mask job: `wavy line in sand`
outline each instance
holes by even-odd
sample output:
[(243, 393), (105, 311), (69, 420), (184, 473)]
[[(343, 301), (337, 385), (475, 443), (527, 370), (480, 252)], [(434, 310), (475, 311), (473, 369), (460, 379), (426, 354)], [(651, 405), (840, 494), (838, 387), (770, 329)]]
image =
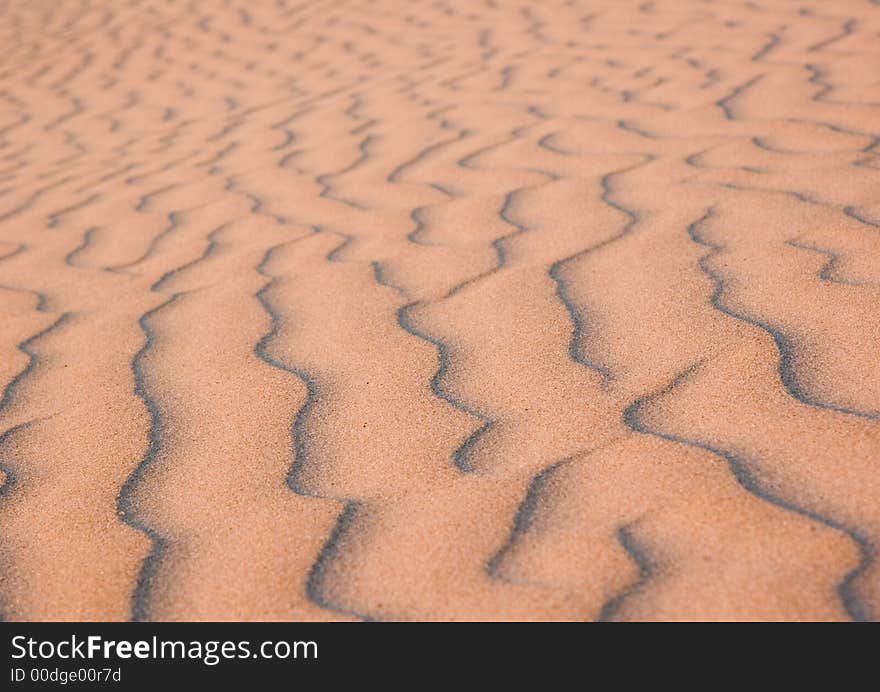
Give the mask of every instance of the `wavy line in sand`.
[(698, 263), (703, 272), (711, 279), (715, 287), (710, 301), (714, 308), (731, 317), (768, 333), (773, 339), (779, 353), (779, 373), (782, 384), (792, 397), (805, 404), (818, 408), (860, 417), (870, 420), (880, 420), (880, 413), (858, 410), (827, 403), (811, 395), (801, 384), (793, 364), (795, 357), (795, 344), (783, 333), (771, 325), (728, 307), (724, 301), (725, 287), (723, 279), (718, 272), (709, 266), (713, 257), (724, 251), (725, 246), (706, 240), (698, 229), (715, 214), (711, 207), (703, 217), (688, 226), (688, 233), (692, 241), (711, 250), (707, 254), (701, 257)]
[[(258, 273), (270, 279), (256, 295), (262, 307), (270, 317), (271, 323), (270, 329), (254, 347), (255, 354), (262, 360), (270, 365), (294, 376), (304, 384), (307, 390), (306, 400), (296, 413), (291, 429), (292, 445), (292, 462), (286, 479), (287, 485), (296, 494), (308, 497), (318, 497), (300, 484), (300, 477), (303, 469), (308, 462), (308, 418), (320, 393), (316, 378), (297, 367), (280, 360), (271, 354), (270, 345), (278, 336), (283, 320), (268, 296), (281, 278), (268, 273), (266, 268), (274, 253), (291, 243), (286, 243), (269, 248), (257, 268)], [(315, 603), (322, 608), (345, 615), (351, 615), (363, 620), (370, 620), (369, 616), (338, 607), (325, 596), (324, 580), (329, 566), (338, 554), (339, 545), (355, 520), (360, 504), (355, 501), (347, 501), (323, 547), (308, 574), (306, 585), (307, 596)], [(337, 250), (349, 241), (343, 240)]]
[[(750, 469), (748, 462), (729, 452), (695, 440), (657, 430), (645, 424), (641, 417), (642, 411), (670, 393), (680, 384), (697, 373), (705, 362), (699, 362), (680, 373), (662, 389), (638, 398), (623, 411), (623, 419), (633, 431), (658, 437), (673, 442), (698, 448), (710, 452), (723, 460), (740, 486), (750, 493), (771, 504), (822, 524), (836, 531), (842, 532), (858, 546), (861, 558), (860, 564), (844, 576), (838, 587), (838, 594), (848, 614), (853, 620), (866, 621), (871, 619), (871, 612), (866, 603), (861, 602), (855, 590), (854, 583), (870, 565), (876, 552), (868, 539), (857, 531), (833, 519), (824, 516), (784, 499), (760, 482)], [(634, 557), (639, 564), (639, 559)]]
[(117, 511), (122, 521), (148, 537), (152, 544), (151, 550), (142, 563), (131, 598), (131, 619), (136, 622), (149, 620), (153, 581), (167, 546), (167, 540), (139, 517), (134, 499), (135, 491), (150, 467), (155, 461), (162, 447), (162, 420), (159, 406), (150, 393), (143, 368), (143, 359), (155, 342), (156, 336), (150, 324), (150, 318), (160, 311), (171, 306), (184, 294), (178, 293), (140, 317), (139, 325), (146, 338), (140, 350), (135, 354), (131, 365), (135, 383), (134, 392), (144, 403), (150, 419), (147, 448), (141, 460), (123, 484), (117, 497)]

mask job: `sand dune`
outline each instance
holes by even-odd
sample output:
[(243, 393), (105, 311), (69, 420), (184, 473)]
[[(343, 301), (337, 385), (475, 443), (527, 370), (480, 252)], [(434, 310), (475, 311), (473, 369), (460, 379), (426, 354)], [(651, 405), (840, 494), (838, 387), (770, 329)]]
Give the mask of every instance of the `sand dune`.
[(868, 620), (880, 618), (880, 142), (880, 5), (875, 1), (611, 0), (376, 2), (6, 2), (0, 3), (0, 613), (8, 620), (695, 619)]

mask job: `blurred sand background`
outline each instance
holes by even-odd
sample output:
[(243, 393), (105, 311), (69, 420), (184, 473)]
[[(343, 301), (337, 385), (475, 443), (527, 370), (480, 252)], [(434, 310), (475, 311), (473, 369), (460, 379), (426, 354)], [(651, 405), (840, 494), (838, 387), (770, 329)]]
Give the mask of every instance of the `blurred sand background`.
[(558, 0), (83, 2), (0, 1), (0, 615), (9, 620), (376, 619), (872, 619), (880, 617), (880, 91), (880, 3), (867, 0)]

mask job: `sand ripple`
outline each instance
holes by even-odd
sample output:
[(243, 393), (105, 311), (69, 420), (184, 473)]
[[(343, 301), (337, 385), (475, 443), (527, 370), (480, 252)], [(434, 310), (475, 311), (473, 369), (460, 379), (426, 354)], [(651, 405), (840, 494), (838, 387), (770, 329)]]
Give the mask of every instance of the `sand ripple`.
[(880, 14), (869, 0), (728, 2), (607, 0), (278, 3), (31, 2), (0, 2), (0, 557), (0, 614), (7, 619), (177, 620), (182, 619), (874, 619), (880, 617), (880, 357), (880, 87), (876, 81)]

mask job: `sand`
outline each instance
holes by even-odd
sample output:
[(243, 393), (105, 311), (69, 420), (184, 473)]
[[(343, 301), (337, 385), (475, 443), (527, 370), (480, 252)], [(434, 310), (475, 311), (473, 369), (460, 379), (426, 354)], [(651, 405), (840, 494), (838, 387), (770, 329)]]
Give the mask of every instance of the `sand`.
[(0, 615), (9, 620), (867, 620), (880, 618), (880, 84), (880, 5), (869, 0), (665, 0), (198, 2), (30, 2), (0, 2)]

